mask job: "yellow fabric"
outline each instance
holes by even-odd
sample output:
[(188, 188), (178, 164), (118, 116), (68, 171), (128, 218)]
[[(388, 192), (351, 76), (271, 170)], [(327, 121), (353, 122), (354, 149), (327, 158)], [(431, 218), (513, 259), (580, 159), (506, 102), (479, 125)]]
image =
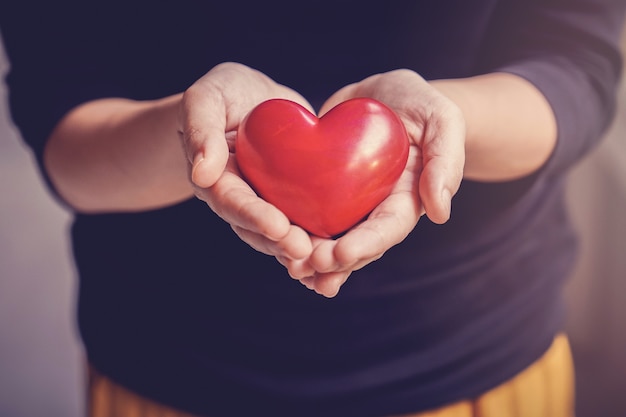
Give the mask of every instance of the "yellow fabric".
[[(568, 341), (565, 335), (559, 335), (555, 339), (551, 347), (539, 360), (507, 382), (489, 391), (478, 398), (460, 402), (431, 411), (404, 415), (395, 417), (574, 417), (574, 370)], [(174, 410), (132, 393), (91, 368), (89, 374), (89, 391), (88, 412), (89, 417), (194, 417), (192, 415)]]

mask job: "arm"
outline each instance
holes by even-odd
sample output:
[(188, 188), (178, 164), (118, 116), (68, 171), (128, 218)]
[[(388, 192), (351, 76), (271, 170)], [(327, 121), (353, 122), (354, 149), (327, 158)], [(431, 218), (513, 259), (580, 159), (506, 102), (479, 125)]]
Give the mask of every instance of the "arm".
[(55, 128), (46, 145), (44, 160), (51, 179), (62, 197), (77, 210), (85, 212), (138, 211), (161, 207), (195, 196), (204, 201), (247, 242), (256, 249), (270, 255), (297, 258), (307, 257), (311, 251), (311, 239), (302, 229), (291, 225), (285, 215), (273, 206), (260, 199), (240, 177), (230, 153), (226, 132), (234, 131), (245, 115), (257, 104), (269, 98), (283, 97), (311, 107), (299, 94), (274, 82), (262, 73), (238, 64), (227, 63), (216, 66), (184, 93), (161, 99), (141, 102), (122, 99), (104, 99), (88, 102), (70, 111)]
[[(101, 99), (80, 106), (65, 117), (52, 134), (45, 152), (46, 167), (60, 194), (78, 211), (143, 210), (171, 204), (192, 197), (193, 190), (188, 180), (187, 163), (177, 135), (177, 111), (182, 96), (176, 95), (158, 100), (141, 102), (121, 99)], [(550, 107), (540, 93), (527, 82), (515, 76), (504, 74), (492, 74), (468, 79), (437, 81), (430, 83), (463, 109), (467, 129), (465, 178), (485, 180), (501, 180), (525, 175), (537, 169), (548, 158), (556, 139), (556, 128)]]
[(187, 163), (177, 135), (177, 110), (181, 99), (180, 94), (162, 99), (150, 101), (135, 101), (123, 99), (100, 99), (79, 106), (66, 115), (54, 130), (47, 143), (44, 154), (44, 161), (51, 180), (59, 193), (72, 207), (81, 212), (136, 211), (151, 209), (175, 203), (191, 197), (193, 193), (187, 174)]
[(303, 98), (291, 90), (274, 82), (261, 73), (241, 65), (228, 63), (217, 66), (195, 83), (184, 93), (156, 100), (142, 101), (114, 98), (99, 99), (81, 105), (68, 112), (57, 125), (47, 141), (44, 153), (45, 166), (60, 195), (75, 209), (86, 212), (139, 211), (169, 205), (191, 197), (194, 193), (194, 186), (207, 188), (215, 184), (224, 171), (229, 155), (226, 132), (233, 131), (250, 109), (263, 100), (276, 97), (285, 97), (309, 106)]
[(503, 73), (493, 73), (464, 79), (432, 81), (431, 84), (461, 108), (466, 124), (466, 141), (465, 145), (466, 159), (464, 178), (482, 181), (500, 181), (511, 180), (531, 174), (540, 168), (548, 159), (556, 146), (557, 134), (556, 121), (551, 107), (541, 92), (529, 82), (515, 75)]

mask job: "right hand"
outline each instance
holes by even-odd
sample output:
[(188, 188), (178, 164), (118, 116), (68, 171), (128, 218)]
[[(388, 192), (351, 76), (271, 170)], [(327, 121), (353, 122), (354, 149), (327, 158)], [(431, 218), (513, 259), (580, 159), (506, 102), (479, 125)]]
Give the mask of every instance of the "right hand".
[(311, 110), (310, 104), (298, 93), (275, 82), (265, 75), (244, 65), (233, 63), (224, 63), (215, 67), (191, 86), (184, 94), (180, 105), (178, 129), (188, 160), (190, 177), (196, 197), (207, 203), (213, 211), (229, 224), (239, 237), (255, 249), (268, 255), (295, 260), (307, 258), (313, 252), (310, 235), (299, 227), (290, 224), (289, 219), (277, 208), (259, 197), (241, 177), (234, 156), (234, 138), (239, 125), (250, 110), (263, 101), (274, 98), (282, 98), (294, 101)]
[(321, 108), (322, 115), (339, 103), (357, 97), (369, 97), (383, 102), (396, 112), (406, 127), (410, 146), (409, 157), (404, 171), (388, 197), (377, 206), (366, 219), (336, 239), (313, 238), (314, 250), (307, 264), (308, 268), (300, 272), (296, 269), (302, 262), (279, 259), (303, 285), (327, 297), (334, 297), (352, 272), (357, 270), (378, 259), (393, 246), (403, 241), (414, 228), (424, 213), (435, 223), (445, 223), (450, 216), (451, 198), (457, 191), (462, 180), (465, 157), (465, 119), (460, 109), (418, 74), (409, 70), (396, 70), (371, 76), (361, 81), (344, 87), (331, 96)]

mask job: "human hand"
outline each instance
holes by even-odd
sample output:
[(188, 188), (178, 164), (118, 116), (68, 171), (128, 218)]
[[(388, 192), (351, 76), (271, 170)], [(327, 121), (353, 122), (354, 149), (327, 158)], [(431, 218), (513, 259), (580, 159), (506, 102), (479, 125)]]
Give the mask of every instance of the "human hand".
[(386, 104), (396, 112), (405, 125), (410, 141), (409, 159), (404, 172), (389, 196), (361, 223), (336, 240), (313, 237), (314, 251), (306, 261), (277, 257), (292, 275), (309, 288), (328, 297), (334, 296), (352, 272), (380, 258), (388, 249), (404, 240), (424, 213), (435, 223), (445, 223), (450, 215), (451, 199), (458, 189), (463, 175), (465, 130), (464, 118), (459, 108), (416, 73), (408, 70), (399, 70), (373, 76), (354, 84), (346, 86), (329, 98), (320, 111), (321, 115), (339, 103), (354, 97), (370, 97)]
[(274, 206), (259, 198), (246, 182), (242, 179), (233, 156), (235, 133), (240, 123), (251, 109), (263, 101), (273, 98), (284, 98), (297, 102), (311, 110), (310, 104), (300, 95), (287, 87), (276, 83), (264, 74), (243, 65), (234, 63), (225, 63), (217, 66), (197, 81), (183, 94), (179, 114), (179, 132), (189, 163), (190, 177), (196, 196), (207, 203), (213, 211), (228, 223), (241, 239), (260, 252), (285, 259), (298, 260), (308, 257), (312, 250), (312, 243), (308, 234), (301, 228), (290, 224), (286, 216)]

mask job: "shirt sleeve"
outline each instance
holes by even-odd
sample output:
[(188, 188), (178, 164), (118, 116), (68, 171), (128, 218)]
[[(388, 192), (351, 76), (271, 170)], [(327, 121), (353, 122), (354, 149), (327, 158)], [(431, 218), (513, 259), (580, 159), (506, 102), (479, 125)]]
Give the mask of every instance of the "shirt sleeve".
[(543, 93), (553, 110), (556, 120), (558, 132), (557, 145), (551, 157), (541, 171), (539, 175), (557, 175), (562, 173), (583, 156), (599, 142), (613, 118), (616, 105), (616, 93), (622, 70), (622, 60), (620, 52), (620, 38), (626, 5), (623, 0), (512, 0), (503, 2), (495, 9), (493, 22), (483, 54), (484, 71), (499, 71), (515, 74), (531, 82)]
[(118, 80), (100, 76), (107, 73), (112, 74), (110, 63), (106, 59), (107, 51), (103, 50), (104, 44), (94, 39), (96, 28), (85, 13), (79, 18), (65, 8), (39, 3), (36, 10), (30, 10), (24, 2), (7, 2), (0, 7), (0, 34), (9, 63), (9, 70), (5, 80), (8, 91), (9, 106), (12, 119), (19, 130), (23, 139), (32, 150), (43, 178), (54, 195), (58, 195), (43, 166), (43, 154), (48, 137), (61, 118), (74, 107), (89, 100), (126, 93)]
[(83, 5), (53, 2), (38, 2), (35, 10), (26, 2), (0, 2), (0, 33), (9, 61), (10, 68), (5, 80), (9, 93), (9, 105), (12, 118), (27, 145), (32, 149), (42, 175), (53, 194), (58, 195), (44, 167), (43, 156), (48, 138), (59, 121), (75, 107), (89, 101), (109, 97), (125, 97), (139, 100), (154, 99), (178, 92), (198, 77), (192, 70), (177, 71), (176, 65), (165, 65), (161, 47), (168, 42), (167, 31), (156, 32), (166, 15), (159, 21), (152, 20), (151, 9), (144, 9), (141, 4), (130, 3), (122, 8), (110, 7), (99, 8), (87, 3)]

